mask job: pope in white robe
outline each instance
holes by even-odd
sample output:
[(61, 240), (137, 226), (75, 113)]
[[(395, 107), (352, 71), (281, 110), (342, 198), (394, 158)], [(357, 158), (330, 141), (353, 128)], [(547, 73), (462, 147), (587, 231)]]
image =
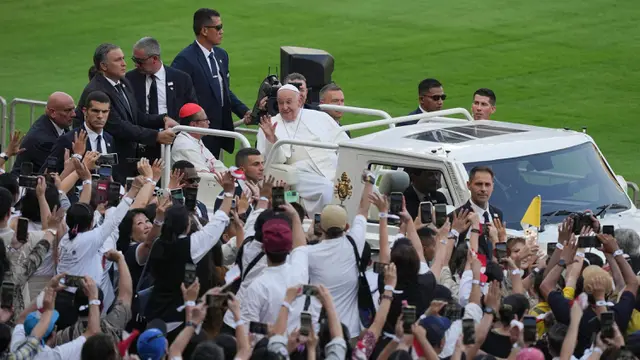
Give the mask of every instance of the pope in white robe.
[(293, 166), (297, 171), (298, 181), (296, 189), (303, 200), (305, 208), (309, 214), (320, 213), (323, 207), (332, 202), (334, 190), (334, 181), (337, 165), (337, 150), (324, 149), (308, 146), (284, 145), (274, 150), (273, 145), (280, 139), (290, 139), (331, 143), (335, 144), (348, 138), (335, 121), (326, 113), (302, 108), (302, 102), (299, 91), (295, 86), (285, 85), (278, 90), (277, 99), (280, 113), (272, 118), (267, 116), (262, 118), (257, 138), (257, 148), (265, 157), (274, 156), (273, 164), (287, 164)]
[[(202, 141), (204, 135), (200, 134), (184, 132), (180, 132), (175, 139), (171, 151), (171, 158), (172, 164), (181, 160), (186, 160), (193, 164), (197, 172), (222, 172), (227, 170), (224, 164), (216, 158), (207, 148)], [(179, 114), (180, 120), (180, 124), (194, 127), (209, 128), (209, 122), (204, 111), (199, 105), (192, 103), (186, 103), (180, 110)]]

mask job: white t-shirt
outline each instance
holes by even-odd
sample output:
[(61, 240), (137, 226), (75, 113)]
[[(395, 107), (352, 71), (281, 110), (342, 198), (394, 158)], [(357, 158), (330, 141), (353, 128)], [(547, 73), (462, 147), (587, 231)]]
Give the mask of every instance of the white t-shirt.
[[(341, 238), (324, 240), (318, 244), (309, 247), (309, 271), (310, 283), (315, 285), (322, 284), (329, 290), (333, 298), (337, 313), (342, 323), (346, 325), (352, 337), (359, 336), (361, 329), (358, 307), (358, 272), (353, 247), (345, 235)], [(356, 216), (348, 233), (354, 241), (361, 257), (365, 245), (366, 237), (367, 220), (363, 215)]]
[[(72, 341), (56, 347), (52, 348), (46, 345), (41, 347), (41, 351), (32, 359), (37, 360), (80, 360), (82, 348), (87, 339), (83, 336), (80, 336)], [(12, 335), (10, 349), (13, 352), (26, 338), (26, 336), (23, 323), (15, 326)]]

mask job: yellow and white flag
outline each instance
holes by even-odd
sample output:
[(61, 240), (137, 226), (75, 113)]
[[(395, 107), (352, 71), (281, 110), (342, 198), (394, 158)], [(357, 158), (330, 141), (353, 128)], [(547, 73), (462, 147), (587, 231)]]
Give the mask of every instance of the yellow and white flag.
[(539, 195), (534, 197), (531, 202), (529, 206), (521, 220), (521, 225), (523, 229), (527, 229), (528, 227), (532, 227), (539, 228), (541, 220), (541, 196)]

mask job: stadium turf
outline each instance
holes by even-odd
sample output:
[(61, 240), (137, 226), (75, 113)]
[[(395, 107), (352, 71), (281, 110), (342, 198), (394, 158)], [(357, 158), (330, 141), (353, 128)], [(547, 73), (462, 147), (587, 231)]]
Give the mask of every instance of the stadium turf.
[[(448, 97), (446, 107), (470, 107), (472, 92), (480, 87), (491, 87), (499, 97), (496, 119), (554, 127), (587, 128), (616, 171), (629, 179), (640, 183), (640, 168), (637, 163), (640, 98), (637, 88), (640, 83), (640, 34), (637, 30), (640, 4), (633, 1), (613, 2), (609, 0), (520, 1), (500, 0), (415, 1), (407, 0), (326, 0), (322, 1), (264, 0), (187, 1), (169, 0), (115, 0), (103, 1), (1, 0), (0, 8), (0, 95), (8, 100), (17, 97), (43, 100), (54, 90), (63, 90), (78, 98), (87, 80), (87, 72), (95, 46), (102, 42), (112, 42), (122, 46), (128, 59), (134, 42), (142, 36), (154, 36), (160, 41), (166, 62), (193, 40), (191, 25), (193, 11), (199, 7), (214, 7), (222, 13), (225, 32), (224, 48), (230, 53), (232, 90), (250, 107), (256, 99), (258, 83), (279, 64), (279, 46), (294, 45), (324, 49), (336, 57), (333, 79), (344, 88), (348, 105), (383, 109), (397, 117), (417, 108), (417, 84), (423, 78), (434, 77), (443, 82)], [(17, 126), (24, 130), (28, 125), (28, 110), (21, 108)], [(363, 121), (371, 118), (346, 115), (345, 122)]]

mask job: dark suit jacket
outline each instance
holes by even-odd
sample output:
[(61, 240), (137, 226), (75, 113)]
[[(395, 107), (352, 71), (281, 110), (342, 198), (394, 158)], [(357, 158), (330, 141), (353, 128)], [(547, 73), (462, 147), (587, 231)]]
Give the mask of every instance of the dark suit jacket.
[(420, 203), (424, 201), (429, 201), (434, 204), (447, 204), (447, 201), (445, 195), (437, 191), (429, 194), (425, 194), (426, 199), (420, 199), (411, 184), (404, 192), (405, 202), (406, 208), (409, 213), (413, 219), (417, 218), (420, 208)]
[[(55, 158), (57, 163), (57, 172), (60, 173), (64, 170), (64, 157), (65, 149), (70, 149), (70, 155), (73, 154), (72, 148), (72, 144), (74, 140), (74, 136), (82, 129), (86, 130), (84, 124), (80, 127), (76, 128), (72, 131), (67, 132), (64, 136), (59, 137), (49, 156)], [(110, 153), (115, 152), (115, 147), (113, 137), (105, 131), (103, 131), (103, 138), (107, 147), (105, 152)], [(92, 149), (89, 137), (87, 135), (86, 146), (86, 151), (93, 151), (96, 149)], [(114, 178), (117, 176), (114, 172)], [(40, 170), (43, 172), (44, 168)]]
[[(188, 74), (180, 70), (163, 65), (166, 73), (166, 81), (165, 86), (166, 90), (167, 113), (169, 117), (179, 122), (179, 111), (182, 106), (187, 103), (198, 103), (196, 95), (191, 78)], [(143, 112), (146, 112), (146, 75), (137, 70), (132, 70), (126, 73), (127, 80), (131, 83), (136, 100)]]
[[(479, 238), (479, 253), (485, 254), (488, 260), (492, 259), (493, 253), (493, 249), (490, 241), (481, 234)], [(504, 222), (503, 212), (499, 209), (489, 204), (489, 211), (493, 220), (497, 218)], [(463, 210), (467, 210), (474, 211), (469, 200), (455, 211), (457, 215)], [(465, 242), (467, 231), (461, 233), (458, 240), (458, 246), (462, 246)], [(450, 216), (450, 221), (452, 221), (452, 216)]]
[[(179, 111), (185, 103), (197, 103), (195, 91), (190, 76), (182, 71), (163, 65), (166, 73), (165, 90), (166, 97), (167, 115), (173, 119), (179, 122)], [(146, 82), (147, 76), (136, 69), (127, 72), (126, 76), (127, 80), (131, 83), (136, 100), (139, 105), (142, 112), (146, 113), (146, 103), (147, 99), (146, 86)], [(152, 146), (140, 146), (138, 156), (147, 158), (153, 160), (161, 157), (160, 150), (160, 145), (156, 143)]]
[(29, 162), (33, 163), (33, 168), (34, 172), (38, 172), (43, 166), (52, 149), (58, 140), (58, 133), (55, 127), (47, 115), (42, 115), (35, 121), (21, 142), (20, 148), (27, 149), (18, 155), (14, 164), (12, 171), (16, 176), (20, 175), (21, 166), (23, 162)]
[(137, 102), (133, 92), (133, 87), (126, 78), (121, 79), (131, 108), (131, 112), (110, 82), (99, 72), (85, 88), (80, 98), (76, 112), (77, 121), (73, 123), (75, 127), (79, 127), (84, 120), (82, 110), (86, 98), (90, 92), (98, 90), (105, 92), (111, 100), (111, 110), (104, 130), (112, 135), (119, 158), (119, 165), (114, 168), (114, 174), (122, 172), (122, 178), (136, 175), (136, 167), (135, 162), (128, 162), (127, 159), (137, 158), (137, 144), (140, 143), (151, 146), (156, 144), (158, 129), (164, 128), (163, 115), (147, 115)]
[[(249, 108), (236, 97), (230, 89), (230, 80), (228, 64), (228, 55), (224, 49), (217, 47), (213, 49), (221, 73), (225, 75), (223, 79), (223, 94), (219, 94), (220, 90), (219, 86), (214, 80), (209, 65), (209, 59), (205, 57), (199, 45), (195, 41), (182, 50), (173, 60), (172, 67), (183, 71), (190, 75), (199, 101), (199, 105), (203, 107), (210, 122), (210, 128), (223, 130), (234, 131), (233, 122), (231, 112), (235, 113), (238, 117), (242, 118)], [(230, 153), (234, 152), (234, 138), (222, 138), (207, 136), (202, 139), (206, 147), (218, 158), (221, 148)], [(224, 107), (219, 101), (219, 97), (223, 98)]]
[[(414, 120), (416, 121), (412, 121), (396, 124), (396, 126), (404, 126), (416, 124), (418, 123), (418, 120)], [(420, 108), (418, 107), (417, 109), (413, 111), (408, 114), (409, 115), (421, 114), (422, 112)]]

